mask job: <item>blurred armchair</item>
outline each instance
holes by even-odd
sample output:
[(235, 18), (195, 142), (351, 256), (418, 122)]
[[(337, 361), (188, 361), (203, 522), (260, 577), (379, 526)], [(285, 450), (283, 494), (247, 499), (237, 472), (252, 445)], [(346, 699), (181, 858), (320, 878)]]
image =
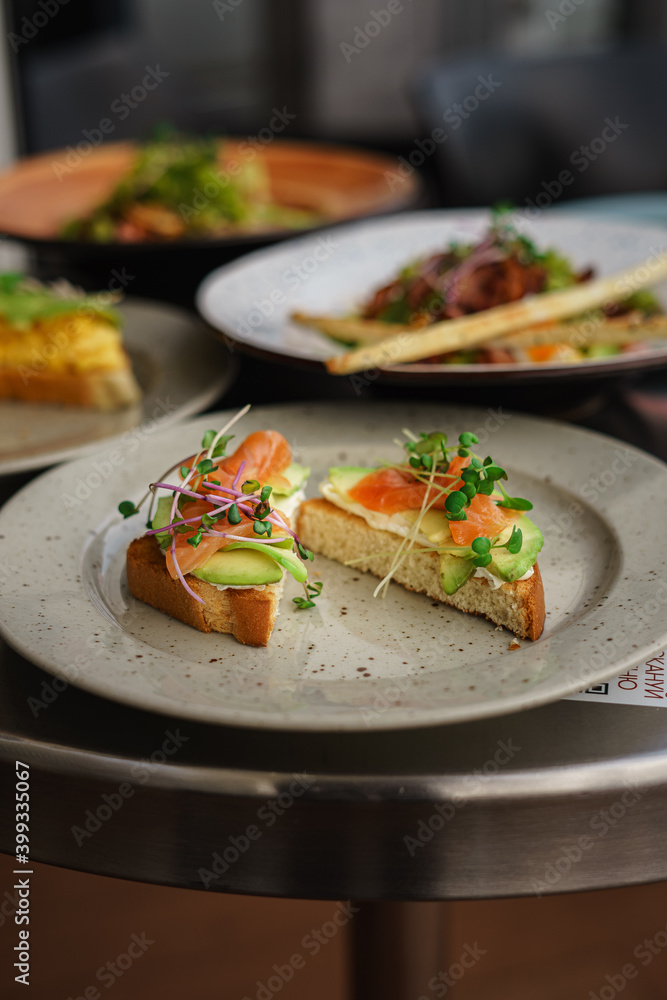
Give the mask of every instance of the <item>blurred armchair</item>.
[(425, 71), (413, 86), (413, 98), (425, 135), (433, 137), (445, 204), (452, 206), (490, 204), (508, 198), (520, 206), (535, 201), (544, 208), (551, 200), (638, 191), (667, 190), (667, 131), (665, 124), (667, 101), (666, 49), (661, 47), (631, 47), (523, 58), (483, 51), (455, 61), (442, 62)]

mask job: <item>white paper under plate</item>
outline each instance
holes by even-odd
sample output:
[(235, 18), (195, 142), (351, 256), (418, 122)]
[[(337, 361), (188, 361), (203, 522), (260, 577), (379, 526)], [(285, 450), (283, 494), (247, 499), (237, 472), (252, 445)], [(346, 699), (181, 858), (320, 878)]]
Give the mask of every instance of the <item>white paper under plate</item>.
[(570, 696), (571, 700), (586, 701), (601, 704), (618, 704), (657, 708), (667, 708), (667, 677), (665, 669), (666, 650), (656, 654), (647, 662), (638, 664), (617, 677), (611, 678), (574, 695)]
[[(281, 613), (268, 649), (245, 648), (228, 636), (202, 634), (129, 597), (123, 573), (126, 544), (143, 529), (140, 517), (122, 521), (114, 509), (121, 499), (139, 499), (149, 481), (194, 449), (207, 428), (222, 425), (227, 415), (210, 415), (143, 441), (85, 502), (71, 503), (75, 488), (104, 453), (50, 471), (17, 494), (0, 513), (3, 574), (0, 578), (2, 633), (25, 656), (86, 690), (143, 708), (213, 722), (293, 729), (346, 730), (403, 727), (467, 720), (539, 705), (596, 684), (659, 652), (667, 643), (667, 538), (663, 530), (667, 504), (667, 467), (644, 454), (590, 432), (525, 416), (432, 406), (341, 406), (294, 406), (252, 410), (237, 429), (238, 439), (259, 428), (279, 429), (290, 441), (297, 459), (313, 467), (308, 493), (312, 496), (330, 464), (371, 464), (396, 454), (392, 441), (403, 427), (446, 430), (452, 436), (468, 429), (477, 432), (484, 454), (489, 452), (508, 469), (512, 491), (535, 501), (534, 517), (548, 540), (540, 559), (548, 611), (544, 638), (510, 652), (510, 633), (392, 584), (385, 601), (372, 598), (375, 578), (319, 557), (312, 568), (325, 585), (314, 611), (297, 610), (290, 598), (300, 591), (289, 577)], [(641, 510), (641, 531), (632, 528), (630, 546), (623, 540), (630, 520), (636, 525)]]

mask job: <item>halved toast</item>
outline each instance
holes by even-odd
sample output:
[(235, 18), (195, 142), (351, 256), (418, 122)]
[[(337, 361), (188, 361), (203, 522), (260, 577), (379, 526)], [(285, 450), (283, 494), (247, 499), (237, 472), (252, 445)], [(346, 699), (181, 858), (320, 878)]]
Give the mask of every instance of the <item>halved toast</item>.
[(23, 274), (0, 274), (0, 398), (88, 407), (109, 411), (136, 404), (141, 400), (141, 391), (133, 373), (130, 359), (123, 343), (122, 316), (113, 306), (120, 296), (109, 291), (87, 295), (64, 280), (47, 285)]
[(127, 367), (114, 370), (101, 369), (83, 372), (49, 371), (24, 371), (16, 368), (0, 367), (0, 398), (20, 399), (25, 401), (53, 403), (94, 408), (103, 411), (111, 411), (139, 403), (141, 399), (141, 391), (134, 376), (128, 358)]
[[(484, 578), (472, 577), (452, 596), (446, 595), (442, 586), (439, 557), (436, 551), (424, 555), (422, 546), (414, 545), (414, 551), (407, 555), (392, 577), (407, 589), (422, 593), (466, 612), (484, 616), (496, 624), (504, 626), (521, 638), (538, 639), (542, 633), (545, 619), (545, 605), (542, 579), (536, 563), (532, 577), (493, 589)], [(389, 570), (394, 552), (403, 540), (398, 534), (371, 527), (364, 519), (341, 509), (323, 498), (305, 501), (300, 507), (296, 530), (303, 544), (313, 551), (342, 563), (355, 559), (354, 569), (372, 573), (382, 579)]]
[(189, 594), (177, 579), (172, 579), (166, 567), (166, 561), (156, 538), (143, 536), (132, 541), (128, 549), (126, 562), (128, 586), (133, 596), (164, 613), (206, 633), (214, 632), (232, 634), (239, 642), (253, 646), (267, 646), (277, 617), (284, 581), (266, 585), (262, 588), (220, 590), (215, 586), (192, 575), (188, 576), (188, 586), (207, 603), (201, 605)]

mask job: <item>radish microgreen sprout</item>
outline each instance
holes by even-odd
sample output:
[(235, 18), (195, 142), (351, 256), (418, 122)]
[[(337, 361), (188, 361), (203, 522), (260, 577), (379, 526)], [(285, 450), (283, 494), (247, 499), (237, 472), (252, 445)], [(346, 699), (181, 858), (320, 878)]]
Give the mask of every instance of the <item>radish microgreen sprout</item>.
[[(408, 441), (401, 443), (407, 457), (407, 462), (389, 467), (412, 476), (415, 482), (426, 485), (422, 503), (415, 520), (393, 556), (389, 571), (376, 588), (373, 596), (386, 595), (388, 584), (405, 558), (413, 549), (426, 513), (441, 501), (446, 519), (451, 522), (467, 521), (471, 505), (478, 494), (490, 498), (498, 508), (520, 512), (531, 510), (533, 505), (528, 500), (509, 496), (501, 481), (508, 479), (506, 471), (494, 462), (491, 456), (484, 458), (474, 453), (473, 447), (480, 442), (474, 433), (467, 431), (461, 433), (456, 443), (449, 446), (447, 436), (441, 432), (422, 433), (417, 437), (407, 428), (403, 432)], [(493, 561), (493, 549), (505, 549), (513, 555), (521, 550), (523, 542), (522, 531), (514, 524), (511, 536), (504, 544), (482, 536), (475, 538), (470, 545), (473, 565), (483, 569)], [(465, 459), (465, 464), (455, 472), (450, 472), (453, 456)], [(434, 549), (418, 550), (428, 552)]]
[(306, 597), (296, 597), (292, 599), (299, 609), (307, 609), (315, 606), (314, 599), (320, 595), (323, 585), (321, 581), (319, 581), (313, 584), (306, 584)]
[[(227, 542), (249, 542), (248, 535), (234, 533), (233, 528), (247, 519), (253, 526), (252, 542), (272, 546), (290, 536), (301, 560), (313, 560), (313, 553), (304, 547), (280, 514), (269, 503), (273, 487), (261, 484), (257, 479), (240, 480), (248, 462), (242, 461), (235, 473), (231, 486), (223, 484), (220, 479), (211, 479), (210, 474), (219, 470), (214, 460), (226, 458), (226, 446), (234, 436), (225, 432), (251, 409), (249, 405), (241, 409), (220, 431), (208, 430), (203, 437), (200, 452), (194, 456), (190, 465), (176, 463), (153, 484), (138, 504), (128, 500), (120, 502), (118, 509), (124, 519), (136, 514), (147, 499), (151, 497), (146, 536), (156, 536), (162, 550), (170, 549), (172, 561), (178, 577), (185, 590), (200, 603), (206, 603), (189, 587), (178, 561), (176, 538), (179, 533), (187, 534), (186, 543), (196, 550), (205, 537), (221, 538)], [(152, 528), (153, 505), (159, 489), (168, 490), (173, 495), (169, 523), (160, 528)], [(310, 608), (322, 589), (322, 584), (311, 585), (306, 580), (303, 598), (294, 599), (298, 608)], [(183, 516), (187, 503), (205, 502), (210, 509), (191, 517)], [(166, 482), (167, 476), (178, 469), (183, 482), (176, 484)], [(220, 531), (213, 527), (226, 519), (232, 530)], [(281, 533), (273, 536), (274, 527)]]

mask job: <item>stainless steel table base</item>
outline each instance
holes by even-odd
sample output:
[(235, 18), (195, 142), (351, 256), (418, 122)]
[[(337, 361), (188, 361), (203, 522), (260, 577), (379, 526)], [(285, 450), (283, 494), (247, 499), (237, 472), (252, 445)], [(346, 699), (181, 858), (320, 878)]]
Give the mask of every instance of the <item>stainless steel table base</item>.
[[(568, 702), (476, 723), (388, 733), (328, 734), (266, 732), (202, 725), (129, 709), (70, 688), (54, 691), (50, 677), (0, 645), (0, 849), (11, 854), (14, 846), (13, 784), (16, 758), (31, 766), (32, 859), (106, 875), (210, 891), (310, 898), (428, 901), (545, 894), (667, 880), (667, 713), (664, 709)], [(500, 773), (485, 774), (484, 764), (509, 739), (518, 750)], [(179, 735), (179, 749), (165, 757), (160, 749), (170, 733)], [(121, 785), (129, 797), (114, 811), (106, 797), (117, 803)], [(30, 705), (50, 697), (35, 719)]]
[(351, 924), (352, 948), (351, 976), (352, 980), (351, 1000), (426, 1000), (434, 995), (428, 983), (446, 973), (443, 957), (443, 917), (445, 904), (380, 901), (354, 903), (358, 910)]

